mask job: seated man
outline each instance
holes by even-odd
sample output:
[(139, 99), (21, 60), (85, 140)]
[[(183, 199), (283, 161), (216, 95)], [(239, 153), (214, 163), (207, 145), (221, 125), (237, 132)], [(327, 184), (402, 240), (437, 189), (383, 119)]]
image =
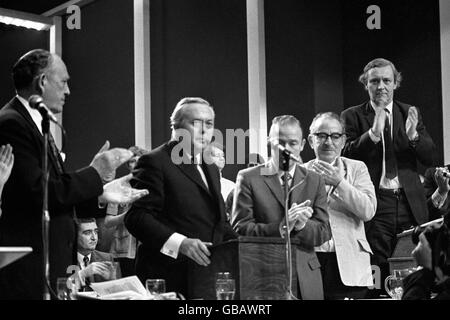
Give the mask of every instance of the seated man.
[[(305, 143), (299, 121), (293, 116), (287, 115), (277, 117), (273, 119), (269, 137), (272, 157), (266, 164), (242, 170), (238, 174), (233, 206), (232, 221), (232, 226), (239, 234), (249, 236), (280, 237), (286, 233), (285, 210), (285, 199), (283, 187), (284, 176), (279, 159), (279, 150), (277, 146), (281, 145), (295, 156), (299, 157)], [(327, 197), (324, 183), (318, 174), (299, 166), (291, 160), (289, 164), (289, 174), (287, 182), (291, 191), (288, 204), (289, 210), (288, 217), (291, 237), (302, 244), (296, 248), (297, 270), (301, 299), (323, 299), (322, 281), (319, 262), (313, 248), (329, 240), (331, 236), (327, 210)]]
[(373, 285), (372, 273), (370, 261), (371, 249), (365, 235), (364, 222), (369, 221), (375, 214), (377, 201), (376, 200), (375, 189), (366, 166), (362, 161), (354, 160), (339, 156), (345, 144), (345, 132), (343, 124), (337, 114), (330, 112), (318, 114), (311, 123), (308, 140), (317, 158), (306, 163), (306, 168), (313, 170), (321, 175), (324, 179), (328, 197), (328, 208), (332, 237), (329, 241), (315, 249), (320, 262), (324, 286), (325, 299), (364, 298), (367, 293), (367, 287)]
[(433, 167), (426, 170), (423, 185), (425, 190), (425, 194), (427, 199), (427, 203), (430, 216), (430, 220), (434, 220), (439, 218), (447, 214), (450, 210), (450, 200), (448, 195), (450, 190), (450, 175), (449, 171), (450, 169), (450, 165), (446, 165), (445, 167)]
[(120, 277), (120, 271), (114, 269), (114, 262), (112, 254), (95, 250), (98, 242), (98, 229), (95, 218), (87, 218), (85, 219), (77, 219), (75, 220), (77, 228), (77, 260), (80, 270), (78, 273), (79, 278), (82, 287), (87, 286), (92, 282), (98, 282), (110, 280), (113, 280)]

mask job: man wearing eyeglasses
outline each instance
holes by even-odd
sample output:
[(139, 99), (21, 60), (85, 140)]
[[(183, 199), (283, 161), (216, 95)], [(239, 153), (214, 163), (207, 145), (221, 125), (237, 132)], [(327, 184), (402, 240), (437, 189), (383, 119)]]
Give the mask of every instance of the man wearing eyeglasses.
[(295, 250), (297, 263), (296, 268), (298, 276), (300, 298), (304, 300), (312, 299), (317, 300), (323, 299), (323, 288), (320, 270), (320, 264), (313, 248), (329, 240), (331, 236), (327, 210), (327, 200), (324, 183), (318, 174), (298, 165), (293, 161), (289, 160), (288, 179), (284, 179), (284, 172), (279, 158), (280, 152), (277, 145), (281, 145), (295, 156), (299, 157), (305, 143), (300, 123), (295, 117), (288, 115), (273, 118), (269, 136), (272, 158), (265, 164), (243, 170), (238, 173), (236, 185), (232, 216), (232, 226), (240, 235), (263, 237), (278, 237), (285, 236), (285, 203), (284, 184), (288, 183), (288, 215), (291, 238), (301, 243)]
[(377, 210), (374, 218), (366, 224), (367, 237), (373, 251), (372, 264), (380, 266), (383, 282), (389, 271), (387, 259), (391, 257), (397, 241), (396, 235), (414, 225), (421, 224), (429, 220), (428, 211), (424, 191), (417, 170), (417, 161), (421, 162), (426, 167), (432, 166), (434, 143), (425, 128), (418, 108), (398, 101), (393, 100), (395, 90), (399, 88), (402, 80), (401, 73), (397, 71), (393, 63), (385, 59), (379, 58), (368, 63), (359, 79), (368, 92), (370, 100), (360, 105), (349, 108), (340, 114), (346, 125), (347, 141), (343, 151), (343, 156), (363, 161), (367, 166), (377, 194)]
[(367, 287), (373, 285), (372, 273), (370, 261), (371, 250), (365, 234), (364, 222), (369, 221), (374, 216), (376, 208), (376, 199), (375, 190), (366, 166), (363, 162), (340, 156), (346, 140), (344, 127), (338, 115), (331, 112), (318, 114), (312, 121), (308, 138), (309, 143), (317, 157), (305, 164), (307, 168), (316, 172), (324, 178), (328, 197), (328, 210), (332, 235), (331, 239), (315, 249), (321, 265), (325, 299), (364, 298), (367, 293)]

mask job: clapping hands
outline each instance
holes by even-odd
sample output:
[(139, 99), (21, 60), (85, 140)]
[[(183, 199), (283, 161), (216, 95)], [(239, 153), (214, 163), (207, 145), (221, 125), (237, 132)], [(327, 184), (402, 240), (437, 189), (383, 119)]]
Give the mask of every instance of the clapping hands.
[(12, 147), (8, 144), (5, 146), (1, 146), (0, 149), (0, 192), (7, 181), (9, 179), (14, 162), (14, 156), (12, 153)]
[(144, 189), (141, 190), (132, 188), (129, 182), (133, 176), (129, 174), (121, 178), (116, 179), (108, 183), (103, 186), (103, 194), (99, 198), (100, 203), (126, 204), (131, 203), (149, 194), (148, 190)]

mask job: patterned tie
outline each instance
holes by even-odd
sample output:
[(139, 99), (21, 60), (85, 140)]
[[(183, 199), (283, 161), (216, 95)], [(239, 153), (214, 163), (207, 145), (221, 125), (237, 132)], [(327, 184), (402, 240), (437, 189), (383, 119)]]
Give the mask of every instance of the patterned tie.
[(58, 173), (60, 175), (64, 173), (64, 171), (61, 157), (60, 156), (58, 149), (54, 140), (50, 132), (48, 135), (48, 145), (50, 150), (56, 161), (55, 160), (56, 169)]
[(395, 178), (397, 175), (397, 166), (396, 161), (391, 134), (391, 128), (389, 120), (390, 111), (385, 107), (386, 115), (384, 134), (385, 154), (385, 158), (386, 178), (391, 179)]
[(89, 257), (88, 256), (84, 256), (83, 260), (84, 266), (85, 267), (87, 267), (89, 263)]
[[(285, 189), (285, 185), (287, 182), (288, 190), (289, 192), (290, 183), (292, 179), (292, 175), (291, 177), (290, 173), (287, 173), (286, 179), (284, 174), (281, 175), (282, 185), (282, 187), (283, 193), (286, 199)], [(289, 199), (288, 203), (290, 203), (290, 196), (289, 194)]]

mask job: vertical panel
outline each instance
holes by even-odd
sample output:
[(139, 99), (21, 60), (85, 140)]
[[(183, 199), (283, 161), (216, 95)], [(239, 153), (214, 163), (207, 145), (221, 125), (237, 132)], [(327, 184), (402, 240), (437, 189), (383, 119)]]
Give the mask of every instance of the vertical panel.
[(442, 106), (443, 133), (444, 149), (444, 164), (450, 164), (450, 89), (449, 91), (450, 85), (450, 1), (446, 0), (440, 0), (440, 30), (441, 52), (442, 88), (446, 88), (442, 92), (443, 101)]
[(249, 142), (249, 151), (252, 153), (258, 153), (267, 159), (267, 121), (266, 98), (265, 38), (264, 25), (264, 0), (247, 0), (247, 39), (248, 61), (249, 112), (249, 127), (250, 131)]
[(150, 72), (150, 7), (149, 0), (134, 0), (134, 57), (135, 101), (135, 144), (146, 149), (150, 150), (152, 146), (151, 131), (151, 95)]

